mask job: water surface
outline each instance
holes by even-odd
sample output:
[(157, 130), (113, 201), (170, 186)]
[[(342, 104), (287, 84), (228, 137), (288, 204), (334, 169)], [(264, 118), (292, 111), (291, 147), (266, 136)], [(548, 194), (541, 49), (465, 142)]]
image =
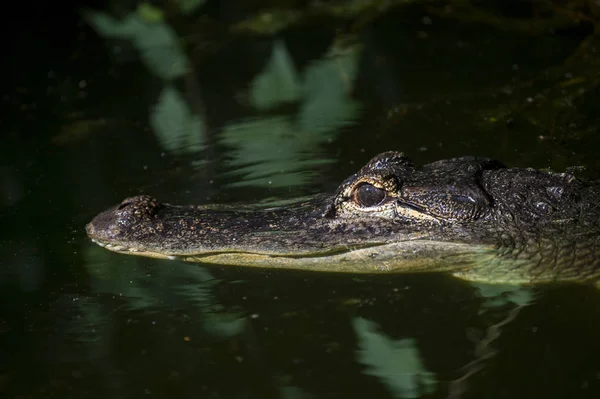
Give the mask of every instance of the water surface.
[(577, 7), (567, 18), (560, 8), (494, 7), (475, 9), (389, 2), (378, 9), (351, 2), (340, 8), (316, 5), (289, 9), (245, 9), (235, 3), (208, 2), (189, 12), (177, 9), (63, 9), (64, 31), (38, 19), (27, 32), (16, 30), (18, 45), (9, 46), (4, 84), (0, 176), (0, 392), (10, 398), (198, 398), (483, 398), (596, 398), (600, 391), (600, 293), (588, 286), (558, 285), (499, 294), (444, 275), (363, 276), (289, 271), (260, 271), (138, 258), (110, 253), (86, 239), (83, 226), (98, 212), (128, 196), (144, 193), (172, 203), (231, 203), (281, 200), (330, 191), (379, 151), (402, 150), (418, 164), (452, 156), (475, 155), (499, 158), (508, 165), (573, 171), (583, 176), (598, 177), (597, 58), (594, 14)]

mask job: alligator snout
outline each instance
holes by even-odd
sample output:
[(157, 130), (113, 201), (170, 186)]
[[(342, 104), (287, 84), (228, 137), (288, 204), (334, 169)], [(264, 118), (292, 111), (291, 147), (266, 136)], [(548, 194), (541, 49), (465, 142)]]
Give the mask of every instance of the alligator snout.
[(130, 232), (133, 228), (151, 220), (162, 205), (154, 197), (144, 195), (127, 198), (118, 205), (97, 215), (91, 222), (86, 225), (86, 232), (88, 236), (101, 242), (105, 242), (116, 239)]

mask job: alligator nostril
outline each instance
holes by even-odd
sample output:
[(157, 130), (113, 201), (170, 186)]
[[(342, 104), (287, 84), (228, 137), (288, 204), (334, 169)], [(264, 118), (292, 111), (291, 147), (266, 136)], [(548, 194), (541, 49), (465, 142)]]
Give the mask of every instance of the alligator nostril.
[(157, 211), (161, 207), (157, 200), (152, 197), (145, 195), (126, 198), (121, 204), (116, 207), (115, 217), (117, 216), (116, 221), (121, 228), (129, 226), (136, 223), (141, 220), (149, 220)]
[(541, 215), (546, 215), (550, 214), (553, 210), (553, 207), (549, 204), (545, 202), (541, 201), (535, 203), (535, 206), (538, 211)]
[(121, 210), (129, 206), (130, 204), (131, 206), (131, 202), (130, 201), (126, 201), (122, 203), (117, 207), (117, 210)]

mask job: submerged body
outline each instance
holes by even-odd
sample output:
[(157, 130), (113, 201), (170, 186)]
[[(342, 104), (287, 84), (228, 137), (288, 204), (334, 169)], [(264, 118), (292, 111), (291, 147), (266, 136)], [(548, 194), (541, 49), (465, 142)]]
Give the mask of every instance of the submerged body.
[(569, 175), (527, 169), (507, 168), (499, 162), (487, 158), (465, 157), (439, 161), (416, 168), (401, 152), (386, 152), (375, 157), (358, 172), (344, 181), (334, 195), (317, 197), (290, 205), (270, 208), (210, 206), (178, 206), (161, 203), (149, 196), (132, 197), (98, 215), (85, 227), (92, 241), (113, 251), (144, 256), (253, 267), (280, 268), (356, 273), (446, 271), (467, 280), (515, 284), (571, 280), (592, 281), (600, 279), (600, 190), (597, 186)]

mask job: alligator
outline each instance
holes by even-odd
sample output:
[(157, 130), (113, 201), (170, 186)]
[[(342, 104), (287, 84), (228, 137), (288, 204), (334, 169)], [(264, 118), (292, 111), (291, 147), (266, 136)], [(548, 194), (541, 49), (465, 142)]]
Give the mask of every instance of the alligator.
[(555, 173), (527, 168), (508, 168), (496, 159), (468, 156), (442, 160), (417, 167), (401, 152), (389, 151), (376, 156), (357, 172), (345, 180), (333, 195), (319, 195), (280, 206), (173, 205), (162, 203), (147, 195), (134, 196), (97, 215), (86, 227), (87, 234), (94, 242), (111, 251), (148, 257), (239, 266), (355, 273), (447, 272), (466, 280), (491, 283), (527, 284), (559, 281), (598, 282), (600, 275), (600, 185), (563, 173)]

